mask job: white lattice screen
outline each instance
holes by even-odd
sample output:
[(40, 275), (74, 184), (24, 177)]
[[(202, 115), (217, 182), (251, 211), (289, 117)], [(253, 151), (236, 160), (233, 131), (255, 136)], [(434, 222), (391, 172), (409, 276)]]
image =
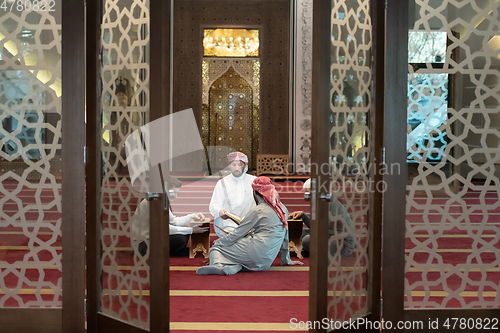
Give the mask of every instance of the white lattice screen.
[[(366, 281), (369, 264), (367, 251), (368, 245), (368, 219), (369, 177), (366, 166), (370, 163), (369, 159), (370, 147), (368, 143), (369, 131), (368, 127), (371, 96), (370, 88), (372, 75), (370, 66), (372, 26), (370, 15), (370, 0), (351, 3), (333, 0), (332, 5), (331, 23), (332, 43), (331, 83), (330, 146), (330, 159), (333, 167), (332, 184), (332, 199), (329, 217), (331, 237), (329, 239), (329, 295), (328, 314), (331, 319), (341, 321), (364, 316), (367, 312), (367, 288)], [(352, 221), (338, 208), (338, 201), (344, 205)], [(353, 252), (349, 254), (349, 243), (354, 242)]]
[(103, 281), (101, 299), (101, 311), (108, 315), (147, 329), (149, 328), (149, 266), (146, 261), (149, 255), (141, 256), (137, 248), (139, 242), (145, 240), (144, 236), (132, 234), (131, 225), (131, 218), (144, 195), (134, 190), (128, 177), (125, 149), (125, 140), (130, 134), (148, 121), (149, 111), (149, 44), (150, 26), (148, 1), (132, 1), (127, 5), (120, 1), (106, 0), (104, 4), (104, 10), (101, 28), (102, 57), (102, 80), (103, 84), (102, 101), (102, 117), (103, 121), (102, 140), (103, 175), (102, 188), (102, 271)]
[[(417, 0), (412, 32), (425, 33), (429, 42), (421, 45), (414, 36), (409, 41), (410, 63), (420, 58), (424, 65), (417, 68), (410, 67), (409, 84), (409, 119), (418, 112), (420, 131), (409, 129), (407, 146), (410, 163), (407, 189), (405, 306), (411, 308), (498, 308), (500, 304), (498, 273), (500, 261), (498, 228), (500, 224), (499, 175), (500, 166), (499, 141), (500, 112), (499, 47), (494, 42), (500, 30), (499, 1), (443, 1)], [(447, 43), (445, 54), (435, 51), (431, 46), (435, 43)], [(436, 41), (437, 32), (445, 33), (447, 41)], [(445, 62), (441, 67), (431, 62)]]
[(61, 14), (59, 5), (55, 11), (0, 10), (0, 206), (0, 307), (62, 307), (61, 224), (61, 172), (60, 168), (61, 130)]

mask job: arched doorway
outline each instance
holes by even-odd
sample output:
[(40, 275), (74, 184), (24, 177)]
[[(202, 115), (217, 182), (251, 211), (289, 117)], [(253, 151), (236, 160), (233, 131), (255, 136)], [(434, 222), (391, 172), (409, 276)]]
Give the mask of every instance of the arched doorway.
[[(209, 146), (216, 147), (228, 147), (238, 151), (244, 152), (249, 158), (250, 167), (254, 166), (255, 157), (253, 153), (254, 141), (259, 137), (254, 135), (253, 98), (253, 90), (249, 83), (241, 76), (237, 73), (232, 66), (227, 71), (212, 84), (209, 91), (209, 131), (208, 140)], [(213, 150), (216, 156), (209, 157), (216, 169), (227, 167), (227, 162), (225, 158), (227, 151), (219, 151), (217, 148)]]

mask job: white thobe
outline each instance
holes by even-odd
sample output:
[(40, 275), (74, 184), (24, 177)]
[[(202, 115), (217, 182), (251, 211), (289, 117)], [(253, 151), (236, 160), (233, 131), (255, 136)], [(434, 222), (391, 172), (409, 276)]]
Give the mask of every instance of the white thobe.
[[(215, 225), (230, 232), (236, 228), (237, 224), (230, 219), (223, 220), (219, 215), (220, 210), (224, 209), (233, 214), (242, 218), (249, 212), (251, 208), (255, 207), (255, 202), (253, 196), (252, 182), (256, 177), (243, 172), (243, 175), (239, 177), (235, 177), (231, 174), (218, 181), (216, 185), (210, 202), (209, 209), (210, 212), (214, 218), (214, 225)], [(216, 227), (215, 229), (216, 235), (220, 237), (225, 234)]]
[[(229, 234), (218, 239), (210, 249), (210, 265), (217, 266), (226, 266), (239, 265), (247, 270), (254, 271), (268, 270), (278, 254), (280, 254), (281, 265), (288, 265), (291, 263), (289, 251), (289, 242), (288, 233), (275, 211), (262, 199), (256, 207), (251, 210), (239, 226)], [(285, 215), (288, 216), (288, 211), (286, 207), (282, 205)], [(253, 233), (247, 235), (251, 229), (254, 229)]]
[[(144, 199), (138, 206), (131, 220), (132, 243), (134, 244), (138, 242), (148, 240), (150, 231), (149, 224), (149, 202)], [(193, 228), (188, 226), (194, 214), (189, 214), (182, 217), (176, 217), (169, 209), (169, 235), (181, 234), (185, 235), (192, 234)]]

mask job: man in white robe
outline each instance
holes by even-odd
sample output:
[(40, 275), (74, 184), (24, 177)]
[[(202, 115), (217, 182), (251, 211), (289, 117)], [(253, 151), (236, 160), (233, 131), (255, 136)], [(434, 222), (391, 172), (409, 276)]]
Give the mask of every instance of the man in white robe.
[(238, 226), (235, 222), (228, 218), (224, 213), (228, 212), (242, 218), (255, 206), (253, 195), (253, 191), (251, 186), (253, 181), (256, 177), (252, 175), (247, 174), (248, 166), (248, 157), (244, 154), (240, 152), (232, 152), (227, 157), (231, 173), (218, 181), (215, 187), (209, 206), (209, 210), (214, 218), (215, 231), (218, 237), (224, 236), (224, 232), (218, 228), (231, 232)]
[[(170, 245), (170, 256), (187, 256), (189, 253), (189, 248), (187, 248), (187, 244), (192, 233), (201, 233), (209, 231), (209, 227), (202, 227), (198, 225), (191, 227), (189, 225), (192, 219), (199, 221), (206, 219), (201, 212), (189, 214), (182, 217), (176, 217), (169, 208), (169, 223)], [(132, 224), (131, 228), (132, 234), (132, 247), (143, 256), (147, 253), (149, 238), (149, 202), (144, 199), (140, 203), (131, 219)], [(177, 198), (177, 194), (182, 184), (177, 178), (171, 176), (168, 181), (169, 187), (169, 200), (171, 202)]]
[(301, 261), (290, 261), (287, 218), (289, 212), (279, 199), (277, 191), (269, 178), (261, 176), (255, 179), (252, 184), (254, 191), (253, 195), (257, 205), (249, 211), (241, 223), (233, 231), (217, 240), (211, 248), (209, 253), (210, 265), (198, 268), (197, 274), (202, 275), (216, 274), (221, 275), (232, 275), (243, 269), (247, 271), (261, 271), (269, 269), (279, 252), (282, 265), (292, 265), (303, 264)]

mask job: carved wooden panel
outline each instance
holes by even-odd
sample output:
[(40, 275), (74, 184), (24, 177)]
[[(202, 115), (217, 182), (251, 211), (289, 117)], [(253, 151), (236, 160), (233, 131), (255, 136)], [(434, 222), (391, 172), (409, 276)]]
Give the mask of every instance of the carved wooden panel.
[[(221, 146), (230, 147), (247, 155), (249, 160), (249, 167), (254, 166), (253, 141), (253, 118), (252, 114), (253, 108), (253, 92), (248, 82), (234, 70), (232, 66), (225, 73), (210, 86), (209, 97), (210, 112), (209, 117), (210, 129), (208, 142), (210, 146)], [(223, 168), (227, 166), (227, 159), (225, 155), (211, 161), (219, 168)]]
[(257, 169), (256, 171), (257, 175), (267, 174), (276, 175), (288, 175), (288, 165), (289, 155), (259, 154), (257, 157)]

